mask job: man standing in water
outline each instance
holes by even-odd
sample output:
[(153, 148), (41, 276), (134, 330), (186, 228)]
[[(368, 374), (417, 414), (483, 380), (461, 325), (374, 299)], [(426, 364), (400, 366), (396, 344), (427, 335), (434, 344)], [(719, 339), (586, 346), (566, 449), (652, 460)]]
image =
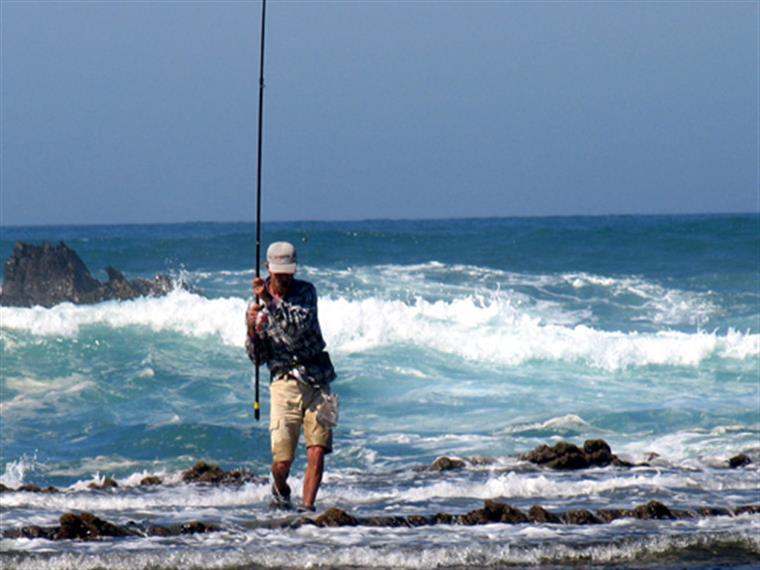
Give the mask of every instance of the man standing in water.
[(296, 265), (296, 253), (293, 245), (286, 242), (274, 242), (268, 248), (266, 265), (269, 275), (266, 281), (257, 277), (253, 282), (253, 291), (261, 303), (252, 305), (247, 312), (247, 334), (246, 349), (251, 360), (266, 363), (270, 371), (270, 425), (272, 454), (273, 506), (280, 508), (290, 508), (290, 488), (287, 482), (302, 426), (307, 446), (307, 464), (303, 487), (303, 510), (313, 511), (324, 468), (324, 456), (332, 451), (332, 428), (337, 417), (336, 401), (330, 394), (329, 385), (336, 375), (325, 346), (317, 316), (317, 297), (315, 288), (311, 283), (295, 279)]

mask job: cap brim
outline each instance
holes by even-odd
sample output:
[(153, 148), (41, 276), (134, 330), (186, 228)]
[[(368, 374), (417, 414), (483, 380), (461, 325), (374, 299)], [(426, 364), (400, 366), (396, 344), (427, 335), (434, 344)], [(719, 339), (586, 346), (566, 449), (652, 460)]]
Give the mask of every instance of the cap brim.
[(268, 271), (271, 273), (279, 273), (292, 274), (296, 273), (297, 264), (294, 263), (290, 264), (276, 264), (269, 262), (268, 267)]

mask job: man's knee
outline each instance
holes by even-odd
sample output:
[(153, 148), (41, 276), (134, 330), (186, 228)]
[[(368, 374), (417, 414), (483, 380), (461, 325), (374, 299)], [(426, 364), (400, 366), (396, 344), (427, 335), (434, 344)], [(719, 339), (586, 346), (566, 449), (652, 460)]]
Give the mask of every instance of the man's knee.
[(292, 461), (274, 461), (271, 468), (273, 473), (280, 474), (285, 473), (285, 474), (289, 473), (291, 465), (292, 465)]

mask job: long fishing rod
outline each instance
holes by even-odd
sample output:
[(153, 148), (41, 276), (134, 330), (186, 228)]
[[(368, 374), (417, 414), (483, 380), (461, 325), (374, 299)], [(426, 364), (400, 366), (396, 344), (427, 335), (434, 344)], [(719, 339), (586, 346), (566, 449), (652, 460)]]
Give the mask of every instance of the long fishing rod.
[[(264, 62), (265, 28), (266, 0), (262, 0), (261, 27), (260, 64), (259, 87), (258, 116), (258, 140), (257, 163), (257, 183), (256, 206), (256, 278), (260, 277), (261, 233), (261, 188), (262, 154), (263, 110), (264, 78)], [(256, 354), (255, 363), (255, 387), (254, 416), (257, 422), (260, 418), (260, 395), (259, 391), (260, 371), (260, 364), (258, 354)], [(259, 298), (257, 294), (255, 302), (259, 304)]]

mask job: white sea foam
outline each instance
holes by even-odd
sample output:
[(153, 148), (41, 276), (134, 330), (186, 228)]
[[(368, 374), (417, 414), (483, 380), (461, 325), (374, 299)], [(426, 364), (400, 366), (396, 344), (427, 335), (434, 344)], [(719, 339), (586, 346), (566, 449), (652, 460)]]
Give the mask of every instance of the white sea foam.
[(166, 540), (129, 539), (119, 542), (83, 543), (74, 550), (51, 552), (46, 541), (2, 541), (3, 550), (19, 552), (6, 560), (17, 570), (91, 570), (105, 567), (115, 569), (146, 569), (259, 567), (272, 568), (436, 568), (459, 567), (501, 567), (505, 565), (519, 565), (612, 563), (619, 564), (668, 554), (672, 557), (680, 551), (695, 549), (719, 551), (740, 544), (747, 559), (760, 551), (760, 541), (752, 529), (728, 527), (721, 521), (691, 535), (680, 534), (672, 525), (658, 521), (660, 525), (669, 527), (667, 533), (655, 536), (611, 539), (600, 527), (574, 531), (585, 536), (576, 545), (567, 531), (559, 533), (550, 541), (521, 536), (522, 526), (490, 525), (482, 527), (434, 527), (430, 529), (314, 528), (306, 526), (296, 531), (266, 530), (245, 533), (223, 532)]
[[(335, 352), (355, 353), (393, 345), (418, 346), (474, 361), (506, 365), (519, 365), (529, 361), (552, 361), (575, 362), (606, 370), (615, 370), (644, 365), (666, 365), (695, 367), (711, 357), (743, 360), (760, 356), (760, 335), (730, 330), (724, 333), (701, 331), (692, 334), (668, 330), (652, 333), (603, 331), (584, 325), (569, 326), (548, 323), (513, 301), (508, 294), (494, 294), (489, 297), (475, 295), (448, 301), (430, 301), (419, 298), (412, 302), (390, 301), (373, 297), (360, 300), (324, 297), (320, 302), (320, 319), (328, 343)], [(123, 302), (112, 301), (92, 306), (59, 305), (52, 308), (0, 308), (3, 328), (25, 331), (37, 336), (76, 337), (81, 327), (100, 325), (116, 328), (143, 327), (157, 332), (172, 331), (195, 337), (212, 337), (229, 346), (243, 346), (245, 300), (238, 298), (209, 299), (183, 290), (177, 290), (162, 298), (145, 298)]]
[(36, 411), (48, 407), (62, 409), (64, 405), (78, 398), (82, 392), (95, 389), (96, 385), (94, 381), (79, 374), (73, 374), (69, 376), (44, 380), (27, 377), (12, 377), (5, 380), (5, 385), (8, 389), (18, 392), (12, 399), (0, 403), (0, 412), (4, 415), (12, 413), (17, 417), (34, 415)]

